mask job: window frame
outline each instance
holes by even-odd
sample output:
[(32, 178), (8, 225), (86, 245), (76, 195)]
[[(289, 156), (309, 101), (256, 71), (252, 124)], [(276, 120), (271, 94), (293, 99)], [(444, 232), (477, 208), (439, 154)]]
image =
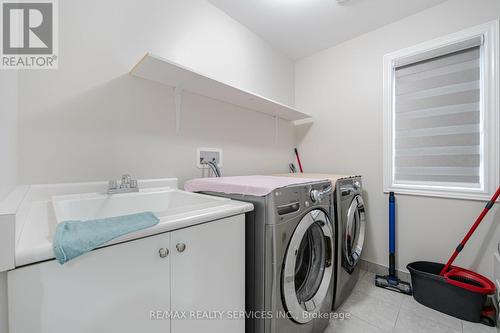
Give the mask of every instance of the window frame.
[[(481, 25), (397, 51), (385, 55), (383, 61), (383, 160), (383, 186), (384, 192), (394, 192), (404, 194), (439, 197), (478, 200), (488, 200), (499, 185), (500, 175), (500, 113), (499, 68), (500, 20), (495, 20)], [(412, 183), (408, 182), (398, 183), (394, 180), (395, 122), (394, 90), (395, 86), (395, 61), (413, 56), (472, 39), (482, 35), (483, 41), (481, 48), (481, 105), (482, 143), (483, 153), (481, 157), (482, 165), (481, 183), (479, 188), (453, 186), (438, 182)]]

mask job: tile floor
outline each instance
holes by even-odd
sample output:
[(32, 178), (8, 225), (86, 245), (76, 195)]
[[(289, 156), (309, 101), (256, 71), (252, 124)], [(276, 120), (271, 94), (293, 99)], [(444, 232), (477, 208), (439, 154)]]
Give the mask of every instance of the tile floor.
[(325, 333), (441, 333), (497, 333), (496, 329), (482, 325), (463, 321), (428, 308), (416, 302), (412, 297), (379, 288), (374, 285), (374, 274), (367, 272), (361, 272), (360, 279), (351, 295), (340, 308), (339, 312), (351, 313), (351, 318), (343, 320), (332, 320), (329, 327)]

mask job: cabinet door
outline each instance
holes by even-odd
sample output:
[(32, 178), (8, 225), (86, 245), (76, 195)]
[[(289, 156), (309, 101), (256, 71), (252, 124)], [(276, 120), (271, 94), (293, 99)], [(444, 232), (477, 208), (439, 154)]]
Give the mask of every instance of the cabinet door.
[(129, 333), (145, 332), (152, 333), (157, 332), (166, 333), (170, 332), (170, 320), (150, 320), (151, 311), (169, 311), (170, 295), (169, 275), (170, 255), (161, 258), (158, 251), (162, 248), (168, 249), (170, 234), (159, 235), (95, 250), (62, 266), (54, 260), (17, 269), (8, 273), (8, 292), (10, 333), (85, 333), (94, 332), (98, 333), (111, 332)]
[[(244, 311), (245, 307), (245, 254), (244, 215), (232, 217), (172, 232), (171, 237), (172, 260), (171, 283), (171, 305), (172, 311), (186, 311), (188, 319), (172, 319), (171, 325), (172, 333), (190, 333), (194, 332), (213, 333), (227, 332), (236, 333), (245, 333), (244, 318), (238, 319), (227, 319), (229, 312)], [(202, 315), (217, 315), (216, 311), (222, 311), (225, 319), (204, 319)], [(198, 314), (201, 318), (195, 318), (191, 315), (196, 311), (206, 311)]]

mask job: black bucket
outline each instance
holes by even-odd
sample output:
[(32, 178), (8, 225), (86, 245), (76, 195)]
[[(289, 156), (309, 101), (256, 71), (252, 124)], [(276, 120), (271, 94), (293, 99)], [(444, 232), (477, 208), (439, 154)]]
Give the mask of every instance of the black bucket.
[(460, 319), (472, 322), (482, 322), (482, 313), (487, 297), (487, 295), (470, 291), (453, 285), (446, 282), (445, 278), (439, 275), (444, 265), (432, 262), (419, 261), (408, 264), (406, 268), (410, 271), (413, 290), (413, 295), (416, 301), (428, 307)]

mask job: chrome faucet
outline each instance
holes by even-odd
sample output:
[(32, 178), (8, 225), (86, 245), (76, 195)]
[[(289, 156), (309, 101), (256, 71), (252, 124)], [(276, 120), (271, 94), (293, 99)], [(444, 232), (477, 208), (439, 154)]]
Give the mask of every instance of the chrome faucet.
[(118, 186), (118, 181), (116, 180), (110, 180), (109, 183), (107, 193), (110, 194), (126, 193), (137, 192), (139, 191), (138, 183), (137, 180), (133, 179), (132, 178), (129, 174), (124, 174), (121, 179)]

